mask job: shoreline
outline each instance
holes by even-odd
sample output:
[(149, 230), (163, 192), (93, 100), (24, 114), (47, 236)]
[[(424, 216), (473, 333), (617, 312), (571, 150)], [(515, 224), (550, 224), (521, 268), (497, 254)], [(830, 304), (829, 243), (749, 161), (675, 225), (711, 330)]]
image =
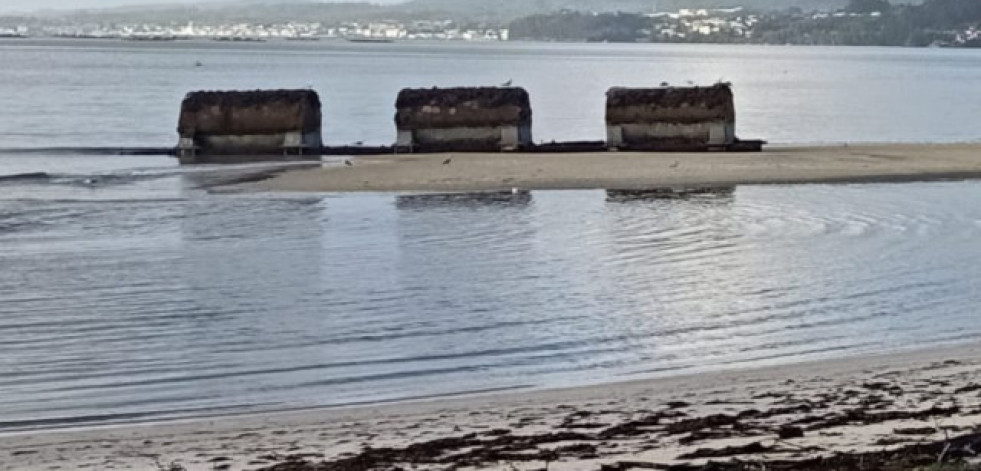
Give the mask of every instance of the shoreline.
[[(898, 446), (969, 430), (981, 421), (981, 341), (960, 345), (748, 369), (738, 369), (573, 388), (507, 392), (372, 405), (240, 414), (158, 422), (0, 434), (0, 470), (80, 469), (152, 469), (159, 464), (176, 463), (191, 471), (210, 469), (266, 469), (286, 462), (338, 462), (379, 449), (397, 450), (477, 437), (526, 444), (525, 453), (536, 453), (558, 444), (563, 450), (548, 469), (593, 470), (627, 461), (676, 465), (702, 461), (682, 458), (699, 450), (720, 450), (762, 443), (764, 452), (734, 455), (740, 458), (774, 456), (802, 459), (840, 451), (876, 451), (888, 440)], [(503, 464), (490, 453), (484, 461), (469, 463), (475, 469), (499, 469)], [(540, 459), (514, 462), (515, 470), (542, 469)], [(805, 436), (782, 440), (776, 436), (789, 426)], [(421, 469), (445, 469), (446, 463), (397, 463), (401, 466), (415, 464)], [(893, 432), (919, 428), (921, 433), (908, 435)]]
[[(809, 358), (778, 357), (758, 362), (721, 363), (695, 368), (665, 369), (656, 374), (582, 384), (560, 385), (526, 385), (491, 387), (482, 389), (368, 401), (306, 406), (291, 406), (265, 409), (249, 407), (219, 407), (198, 409), (184, 415), (148, 414), (132, 418), (93, 420), (43, 420), (34, 425), (0, 427), (0, 441), (8, 437), (38, 435), (53, 435), (91, 431), (165, 426), (173, 424), (262, 419), (282, 416), (303, 415), (309, 413), (330, 414), (371, 409), (392, 409), (397, 411), (436, 402), (465, 405), (471, 405), (486, 400), (501, 400), (508, 401), (590, 391), (599, 391), (659, 383), (666, 383), (741, 373), (762, 374), (775, 373), (803, 368), (837, 368), (857, 360), (862, 361), (901, 357), (915, 359), (945, 355), (975, 348), (981, 355), (981, 339), (903, 348), (897, 347), (866, 352), (859, 352), (825, 358)], [(3, 449), (0, 443), (0, 457)]]
[[(776, 465), (788, 461), (802, 462), (845, 452), (865, 460), (886, 449), (905, 455), (920, 445), (936, 459), (935, 445), (977, 430), (981, 420), (981, 340), (966, 343), (911, 350), (902, 349), (768, 366), (738, 366), (702, 373), (683, 372), (656, 378), (580, 387), (483, 392), (370, 404), (225, 414), (68, 428), (0, 432), (0, 470), (101, 469), (303, 471), (367, 471), (371, 469), (455, 470), (460, 468), (523, 471), (625, 471), (629, 469), (666, 469), (688, 471), (699, 469), (706, 461), (767, 463), (767, 469), (827, 469)], [(981, 144), (907, 145), (780, 148), (760, 154), (661, 154), (545, 155), (497, 154), (456, 154), (368, 157), (343, 165), (227, 180), (223, 188), (282, 191), (464, 191), (507, 190), (502, 179), (535, 167), (543, 172), (526, 180), (537, 185), (520, 189), (549, 189), (550, 184), (584, 188), (710, 187), (757, 183), (850, 183), (981, 178)], [(396, 189), (321, 190), (325, 182), (348, 181), (352, 175), (373, 175), (372, 185), (396, 185)], [(283, 181), (309, 183), (311, 190), (282, 190), (274, 185)], [(801, 181), (779, 181), (788, 175)]]
[(621, 152), (549, 154), (543, 153), (458, 153), (367, 156), (343, 159), (321, 168), (289, 171), (264, 181), (230, 187), (242, 191), (328, 192), (464, 192), (526, 190), (596, 189), (634, 190), (656, 188), (731, 187), (740, 185), (826, 183), (874, 183), (981, 179), (981, 143), (955, 144), (881, 144), (775, 147), (756, 153), (655, 153)]

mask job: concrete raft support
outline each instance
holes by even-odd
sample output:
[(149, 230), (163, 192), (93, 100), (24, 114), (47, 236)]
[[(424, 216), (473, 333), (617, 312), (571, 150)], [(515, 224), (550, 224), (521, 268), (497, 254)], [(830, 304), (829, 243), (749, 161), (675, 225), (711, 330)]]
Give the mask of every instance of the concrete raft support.
[(179, 139), (177, 152), (182, 164), (222, 161), (221, 156), (265, 155), (277, 155), (281, 156), (302, 155), (306, 150), (322, 148), (321, 128), (322, 124), (321, 102), (317, 93), (311, 90), (258, 90), (254, 91), (201, 91), (188, 93), (182, 103), (178, 127)]
[(399, 93), (396, 104), (397, 147), (402, 151), (421, 152), (456, 151), (483, 151), (487, 152), (520, 150), (532, 146), (531, 124), (532, 116), (529, 95), (524, 89), (515, 87), (480, 87), (476, 88), (456, 88), (404, 89)]
[(727, 83), (706, 87), (613, 88), (607, 92), (606, 122), (607, 126), (607, 147), (612, 150), (646, 150), (669, 151), (710, 150), (729, 150), (737, 141), (735, 134), (735, 108), (731, 88)]

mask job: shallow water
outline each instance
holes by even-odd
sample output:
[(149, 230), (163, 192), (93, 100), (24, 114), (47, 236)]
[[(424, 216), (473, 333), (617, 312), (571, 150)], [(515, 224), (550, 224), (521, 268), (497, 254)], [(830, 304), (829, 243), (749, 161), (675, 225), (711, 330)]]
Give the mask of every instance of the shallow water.
[(219, 412), (360, 403), (513, 388), (563, 386), (907, 348), (977, 338), (981, 331), (976, 322), (981, 228), (981, 185), (974, 183), (741, 187), (733, 191), (674, 200), (616, 200), (601, 191), (536, 192), (495, 198), (403, 196), (389, 194), (331, 195), (217, 195), (198, 190), (201, 171), (165, 173), (90, 190), (52, 181), (0, 183), (0, 370), (2, 429), (127, 420)]
[(208, 43), (143, 44), (112, 42), (0, 42), (0, 152), (0, 430), (297, 407), (349, 404), (519, 388), (565, 386), (909, 348), (977, 338), (981, 220), (979, 183), (741, 187), (733, 191), (680, 199), (622, 201), (601, 191), (537, 192), (488, 198), (381, 194), (335, 195), (245, 195), (208, 193), (209, 186), (271, 171), (266, 165), (180, 167), (169, 157), (116, 157), (36, 150), (49, 147), (172, 146), (178, 103), (189, 89), (315, 86), (324, 99), (328, 143), (391, 143), (394, 94), (403, 86), (497, 83), (512, 78), (532, 92), (536, 140), (602, 139), (602, 94), (608, 86), (727, 79), (736, 83), (740, 135), (782, 142), (974, 140), (981, 96), (973, 91), (981, 72), (978, 51), (638, 45), (408, 44), (355, 46), (347, 43), (232, 45)]

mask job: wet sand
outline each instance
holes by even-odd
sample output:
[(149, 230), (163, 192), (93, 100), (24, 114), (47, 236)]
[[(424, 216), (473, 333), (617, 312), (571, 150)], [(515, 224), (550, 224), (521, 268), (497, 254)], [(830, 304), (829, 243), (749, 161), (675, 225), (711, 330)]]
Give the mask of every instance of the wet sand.
[(708, 459), (724, 462), (772, 463), (767, 469), (829, 469), (773, 463), (814, 459), (841, 452), (874, 453), (853, 458), (867, 464), (885, 450), (920, 450), (927, 461), (936, 460), (939, 446), (947, 449), (947, 457), (963, 452), (960, 446), (948, 447), (949, 440), (978, 440), (972, 429), (981, 421), (981, 343), (921, 351), (684, 376), (580, 388), (477, 396), (344, 409), (327, 409), (207, 418), (183, 421), (65, 431), (46, 431), (0, 436), (0, 470), (97, 469), (166, 470), (172, 463), (189, 470), (238, 469), (260, 470), (475, 469), (554, 470), (697, 469)]
[(493, 191), (518, 189), (639, 189), (657, 187), (725, 187), (744, 184), (816, 183), (839, 182), (892, 182), (981, 178), (981, 144), (883, 144), (810, 147), (772, 147), (761, 153), (651, 153), (481, 154), (468, 153), (361, 157), (349, 159), (350, 166), (340, 162), (317, 169), (291, 171), (260, 183), (244, 185), (245, 189), (311, 192), (382, 191)]

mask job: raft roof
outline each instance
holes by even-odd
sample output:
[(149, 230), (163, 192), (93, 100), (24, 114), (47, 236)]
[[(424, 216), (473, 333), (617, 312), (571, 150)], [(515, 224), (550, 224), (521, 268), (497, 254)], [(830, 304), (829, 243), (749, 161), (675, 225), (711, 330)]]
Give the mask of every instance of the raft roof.
[(457, 87), (455, 88), (422, 88), (401, 90), (396, 101), (396, 124), (400, 129), (475, 127), (529, 124), (532, 116), (529, 93), (521, 87)]
[(302, 89), (277, 89), (275, 90), (221, 91), (194, 91), (187, 93), (182, 103), (182, 109), (188, 111), (198, 111), (204, 107), (209, 106), (234, 107), (249, 107), (265, 105), (274, 102), (303, 103), (319, 108), (321, 104), (317, 91)]

